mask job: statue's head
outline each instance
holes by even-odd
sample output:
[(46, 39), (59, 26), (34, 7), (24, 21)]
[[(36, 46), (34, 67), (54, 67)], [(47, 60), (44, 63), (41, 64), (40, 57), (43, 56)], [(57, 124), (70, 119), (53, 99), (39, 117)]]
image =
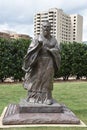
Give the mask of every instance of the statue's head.
[(43, 21), (42, 27), (42, 31), (44, 36), (46, 36), (50, 35), (51, 25), (49, 21), (45, 21), (44, 23)]

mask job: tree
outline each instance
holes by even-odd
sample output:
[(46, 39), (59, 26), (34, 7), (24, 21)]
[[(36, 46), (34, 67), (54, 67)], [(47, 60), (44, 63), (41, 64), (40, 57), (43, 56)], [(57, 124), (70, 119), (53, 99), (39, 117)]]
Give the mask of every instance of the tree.
[[(5, 78), (10, 77), (14, 77), (14, 80), (21, 80), (24, 75), (24, 71), (22, 71), (23, 59), (31, 42), (30, 40), (18, 39), (20, 40), (8, 40), (1, 38), (0, 39), (0, 81), (3, 81)], [(83, 76), (87, 78), (87, 44), (79, 43), (73, 42), (75, 43), (62, 43), (60, 44), (61, 54), (61, 66), (59, 71), (57, 73), (56, 71), (55, 77), (63, 77), (63, 80), (68, 80), (69, 76), (76, 76), (77, 79), (79, 79)]]
[(87, 77), (87, 45), (82, 43), (78, 43), (74, 42), (75, 43), (62, 43), (60, 44), (61, 52), (61, 64), (60, 71), (56, 73), (56, 77), (63, 77), (63, 80), (68, 80), (68, 79), (70, 75), (72, 76), (76, 76), (76, 79), (79, 79), (83, 76)]
[(83, 75), (84, 77), (84, 69), (86, 66), (85, 65), (85, 61), (87, 64), (86, 60), (87, 62), (85, 55), (86, 52), (87, 54), (87, 49), (85, 52), (85, 48), (86, 49), (84, 44), (82, 43), (75, 43), (75, 41), (72, 45), (73, 49), (72, 52), (73, 50), (72, 64), (72, 73), (71, 71), (72, 75), (76, 75), (76, 79), (80, 79)]
[(29, 40), (20, 39), (18, 40), (10, 40), (2, 39), (1, 37), (0, 42), (0, 53), (1, 51), (0, 56), (0, 64), (1, 62), (0, 71), (1, 69), (0, 74), (0, 78), (2, 82), (3, 80), (4, 79), (8, 77), (14, 77), (15, 80), (19, 79), (20, 81), (21, 79), (24, 75), (24, 73), (21, 68), (22, 68), (23, 60), (23, 58), (26, 53), (28, 47), (31, 41)]
[(72, 65), (71, 67), (72, 60), (72, 56), (71, 47), (69, 43), (61, 43), (60, 48), (61, 46), (61, 63), (60, 72), (59, 72), (62, 77), (63, 77), (63, 80), (68, 80), (69, 77), (71, 73)]

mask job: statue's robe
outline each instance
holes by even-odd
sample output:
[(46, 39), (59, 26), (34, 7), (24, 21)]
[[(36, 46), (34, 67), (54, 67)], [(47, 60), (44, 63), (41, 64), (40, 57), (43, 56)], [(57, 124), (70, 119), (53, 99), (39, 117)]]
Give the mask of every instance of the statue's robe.
[[(47, 39), (42, 35), (41, 35), (35, 39), (32, 42), (28, 49), (28, 51), (24, 59), (24, 64), (22, 68), (26, 73), (24, 83), (24, 88), (28, 90), (29, 91), (28, 98), (32, 98), (31, 97), (35, 98), (35, 100), (46, 100), (47, 96), (49, 96), (49, 91), (50, 93), (53, 89), (53, 80), (54, 72), (58, 71), (58, 70), (60, 66), (60, 56), (59, 51), (58, 44), (55, 38), (52, 36), (51, 35), (49, 39)], [(40, 43), (39, 41), (39, 37), (42, 39), (43, 43)]]

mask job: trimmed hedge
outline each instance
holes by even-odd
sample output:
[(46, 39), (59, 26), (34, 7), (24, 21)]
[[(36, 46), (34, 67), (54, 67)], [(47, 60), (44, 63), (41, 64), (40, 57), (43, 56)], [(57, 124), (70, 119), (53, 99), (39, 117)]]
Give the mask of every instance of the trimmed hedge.
[(68, 80), (69, 76), (76, 76), (76, 79), (79, 79), (83, 76), (87, 78), (87, 44), (82, 43), (78, 43), (74, 42), (75, 43), (61, 43), (60, 47), (61, 49), (61, 65), (60, 70), (61, 71), (57, 72), (57, 77), (63, 77), (64, 80)]
[(16, 80), (19, 80), (17, 79), (21, 80), (22, 78), (23, 76), (24, 78), (24, 72), (22, 70), (23, 58), (25, 55), (27, 51), (29, 45), (31, 41), (29, 40), (20, 39), (18, 40), (10, 40), (2, 39), (1, 37), (0, 42), (0, 79), (2, 82), (5, 78), (9, 77), (13, 77), (15, 81)]
[[(16, 80), (20, 80), (21, 81), (25, 74), (23, 70), (22, 71), (23, 59), (31, 42), (30, 40), (18, 39), (20, 40), (10, 40), (2, 39), (1, 37), (0, 42), (0, 81), (4, 82), (3, 81), (3, 80), (9, 77), (13, 77), (15, 81)], [(72, 43), (62, 43), (60, 44), (61, 54), (61, 66), (59, 71), (57, 73), (56, 71), (55, 77), (63, 77), (64, 80), (68, 80), (69, 76), (76, 76), (77, 78), (78, 79), (82, 77), (83, 76), (87, 78), (87, 44), (79, 43), (75, 43), (76, 42)]]

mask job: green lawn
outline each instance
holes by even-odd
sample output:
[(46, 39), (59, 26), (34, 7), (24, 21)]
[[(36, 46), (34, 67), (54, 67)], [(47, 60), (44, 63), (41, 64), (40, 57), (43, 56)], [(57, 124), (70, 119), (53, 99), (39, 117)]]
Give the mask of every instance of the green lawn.
[[(87, 123), (87, 82), (61, 82), (59, 83), (54, 83), (53, 97), (60, 103), (63, 103), (75, 113), (79, 119), (81, 119), (86, 125)], [(16, 103), (20, 102), (21, 97), (22, 98), (25, 98), (27, 94), (27, 91), (23, 89), (22, 84), (0, 84), (0, 114), (1, 114), (5, 106), (6, 106), (11, 103)], [(87, 130), (87, 128), (68, 128), (52, 127), (40, 127), (36, 128), (10, 128), (5, 130), (29, 130), (27, 129), (34, 130), (84, 130), (82, 129)], [(2, 130), (4, 130), (3, 128)]]

